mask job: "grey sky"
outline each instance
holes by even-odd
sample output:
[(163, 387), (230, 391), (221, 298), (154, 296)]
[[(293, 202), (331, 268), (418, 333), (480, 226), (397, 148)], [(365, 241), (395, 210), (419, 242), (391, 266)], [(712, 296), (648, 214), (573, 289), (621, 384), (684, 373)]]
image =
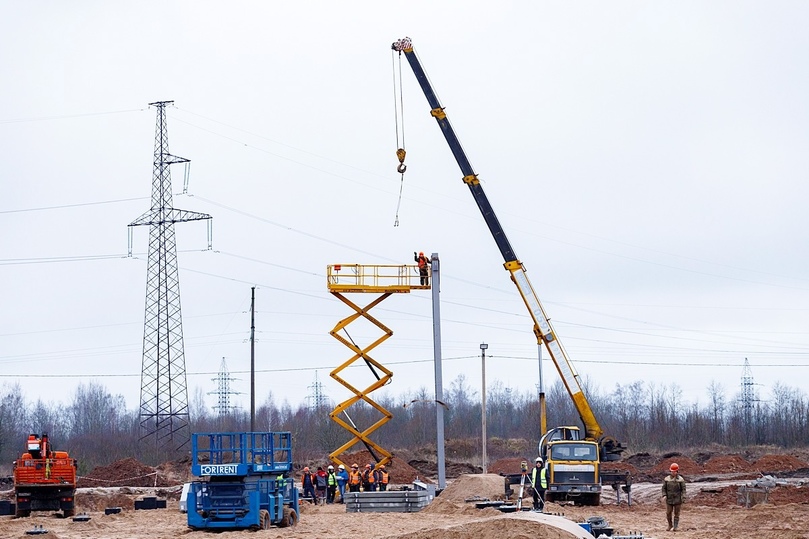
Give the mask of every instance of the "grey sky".
[[(347, 394), (327, 374), (352, 354), (327, 333), (349, 311), (326, 291), (325, 266), (332, 263), (412, 263), (412, 251), (439, 252), (443, 268), (442, 304), (446, 384), (463, 372), (475, 389), (480, 383), (479, 342), (489, 343), (488, 378), (522, 391), (537, 384), (536, 347), (527, 314), (408, 66), (403, 66), (407, 164), (398, 227), (393, 226), (400, 184), (396, 170), (391, 42), (409, 35), (510, 239), (578, 371), (605, 391), (639, 379), (662, 386), (678, 383), (688, 401), (704, 401), (711, 380), (736, 393), (746, 356), (764, 397), (776, 381), (803, 388), (808, 365), (807, 193), (809, 5), (801, 2), (420, 2), (194, 2), (6, 3), (0, 25), (2, 184), (0, 255), (4, 298), (0, 318), (0, 383), (20, 383), (28, 399), (68, 400), (79, 382), (96, 378), (136, 408), (139, 397), (148, 230), (135, 229), (135, 258), (126, 258), (127, 225), (149, 207), (155, 115), (146, 103), (174, 99), (167, 123), (171, 152), (192, 160), (189, 195), (175, 195), (174, 207), (213, 214), (214, 252), (206, 251), (206, 229), (200, 222), (177, 225), (189, 391), (210, 391), (223, 356), (234, 373), (249, 368), (249, 287), (257, 285), (257, 350), (260, 390), (297, 404), (305, 398), (317, 372), (330, 397), (342, 401)], [(374, 313), (395, 332), (374, 356), (393, 370), (392, 394), (433, 386), (430, 294), (422, 292), (390, 298)], [(171, 169), (175, 194), (182, 190), (182, 167)], [(235, 390), (247, 392), (248, 374), (235, 374)], [(354, 339), (377, 337), (357, 327)]]

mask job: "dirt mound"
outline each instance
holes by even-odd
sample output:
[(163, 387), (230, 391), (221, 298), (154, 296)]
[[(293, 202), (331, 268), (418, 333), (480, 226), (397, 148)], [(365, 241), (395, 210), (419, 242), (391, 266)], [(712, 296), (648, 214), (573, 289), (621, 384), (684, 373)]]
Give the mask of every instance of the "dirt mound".
[[(427, 483), (431, 482), (405, 461), (394, 456), (386, 468), (390, 475), (390, 480), (392, 484), (408, 484), (418, 479), (419, 480)], [(353, 464), (357, 464), (361, 470), (364, 469), (366, 464), (375, 464), (376, 460), (372, 456), (369, 451), (360, 451), (358, 452), (341, 454), (337, 458), (349, 468)]]
[(630, 464), (640, 471), (648, 471), (657, 465), (661, 459), (656, 456), (646, 453), (640, 452), (626, 457), (622, 462)]
[(791, 455), (785, 454), (769, 454), (763, 456), (754, 462), (751, 466), (752, 470), (767, 474), (768, 473), (775, 473), (783, 471), (790, 471), (809, 467), (809, 464)]
[(100, 488), (98, 489), (88, 489), (85, 491), (79, 491), (76, 496), (76, 505), (78, 510), (83, 511), (102, 511), (108, 507), (120, 507), (126, 510), (134, 510), (134, 504), (135, 496), (131, 494), (127, 493), (125, 489), (110, 489)]
[(504, 458), (496, 461), (488, 466), (488, 472), (495, 474), (512, 474), (521, 472), (521, 464), (524, 460), (530, 469), (534, 466), (533, 460), (531, 459), (516, 457), (511, 458)]
[(602, 471), (629, 471), (631, 476), (634, 478), (639, 474), (639, 470), (634, 466), (628, 462), (620, 461), (614, 462), (606, 462), (602, 463), (601, 467)]
[(683, 455), (679, 455), (665, 458), (648, 472), (650, 476), (657, 477), (662, 480), (669, 473), (670, 465), (676, 462), (679, 466), (679, 474), (686, 476), (691, 476), (703, 474), (703, 468), (693, 460)]
[(715, 455), (705, 462), (703, 467), (704, 473), (709, 474), (741, 473), (754, 471), (749, 462), (739, 455)]
[(431, 513), (452, 514), (482, 511), (476, 508), (474, 504), (466, 502), (467, 499), (484, 499), (493, 500), (504, 499), (504, 481), (501, 476), (493, 474), (476, 474), (474, 475), (463, 475), (452, 481), (434, 501), (424, 510)]
[[(695, 505), (713, 507), (730, 507), (735, 505), (739, 505), (737, 501), (738, 492), (741, 486), (737, 485), (726, 486), (728, 487), (716, 488), (703, 488), (699, 492), (689, 503)], [(809, 487), (805, 486), (779, 485), (770, 490), (767, 496), (767, 503), (773, 505), (779, 506), (789, 504), (809, 504)]]
[(77, 488), (122, 486), (139, 487), (163, 487), (172, 486), (177, 484), (174, 480), (158, 472), (158, 469), (144, 464), (133, 458), (127, 458), (112, 463), (106, 466), (96, 467), (86, 476), (80, 476), (77, 483)]
[(194, 478), (191, 472), (191, 457), (187, 456), (180, 459), (163, 463), (157, 467), (158, 474), (166, 480), (170, 485), (179, 485), (193, 480)]
[(490, 520), (466, 523), (455, 526), (425, 530), (394, 536), (398, 539), (465, 539), (471, 537), (478, 539), (500, 539), (505, 536), (514, 539), (569, 539), (574, 536), (567, 532), (539, 522), (528, 520), (503, 518)]

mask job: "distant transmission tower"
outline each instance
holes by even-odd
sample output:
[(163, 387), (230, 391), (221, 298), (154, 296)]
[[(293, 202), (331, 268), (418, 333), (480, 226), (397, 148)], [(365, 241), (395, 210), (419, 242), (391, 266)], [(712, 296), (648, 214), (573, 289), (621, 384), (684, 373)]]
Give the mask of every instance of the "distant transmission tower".
[(754, 389), (754, 382), (749, 362), (747, 358), (745, 358), (741, 383), (741, 403), (745, 424), (747, 428), (751, 428), (753, 415), (754, 403), (758, 401)]
[(217, 403), (213, 408), (217, 411), (220, 418), (229, 414), (236, 409), (236, 406), (231, 405), (230, 396), (241, 394), (232, 390), (230, 385), (232, 381), (236, 381), (238, 379), (231, 376), (228, 370), (225, 358), (223, 357), (218, 375), (211, 379), (217, 383), (217, 391), (207, 393), (217, 395)]
[(318, 379), (317, 371), (315, 371), (315, 379), (312, 385), (308, 386), (310, 393), (307, 397), (309, 404), (310, 411), (317, 411), (329, 405), (329, 398), (323, 391), (323, 384)]
[(180, 447), (189, 442), (189, 416), (176, 245), (174, 223), (198, 220), (209, 220), (209, 249), (211, 248), (210, 215), (173, 208), (171, 180), (169, 166), (178, 163), (190, 163), (188, 159), (169, 154), (165, 107), (174, 101), (163, 101), (148, 104), (157, 108), (152, 184), (151, 209), (129, 224), (130, 256), (132, 252), (132, 226), (150, 226), (147, 274), (140, 408), (141, 440), (152, 436), (156, 447)]

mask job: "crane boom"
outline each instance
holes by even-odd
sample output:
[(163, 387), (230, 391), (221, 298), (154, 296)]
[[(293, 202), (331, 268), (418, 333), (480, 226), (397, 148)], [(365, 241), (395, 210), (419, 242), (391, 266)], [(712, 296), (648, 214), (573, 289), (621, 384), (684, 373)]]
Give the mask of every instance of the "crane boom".
[(504, 266), (509, 272), (533, 320), (533, 330), (540, 344), (544, 343), (577, 410), (585, 428), (585, 439), (598, 441), (603, 436), (603, 432), (582, 390), (579, 377), (560, 342), (541, 303), (529, 280), (525, 269), (517, 257), (459, 141), (422, 67), (409, 38), (405, 38), (392, 43), (392, 49), (405, 55), (424, 93), (431, 108), (431, 114), (436, 120), (463, 174), (463, 181), (467, 184), (490, 231), (505, 261)]

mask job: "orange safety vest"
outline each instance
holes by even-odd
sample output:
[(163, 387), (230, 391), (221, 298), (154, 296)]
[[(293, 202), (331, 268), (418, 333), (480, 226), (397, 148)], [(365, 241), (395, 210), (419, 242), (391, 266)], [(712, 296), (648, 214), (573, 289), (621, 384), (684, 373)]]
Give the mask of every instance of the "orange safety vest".
[(350, 473), (349, 471), (349, 481), (348, 481), (350, 485), (357, 485), (361, 483), (361, 475), (359, 471), (353, 472), (355, 471), (351, 471)]
[(388, 484), (389, 478), (389, 473), (385, 470), (381, 470), (379, 471), (380, 475), (380, 483), (384, 484)]
[(366, 469), (364, 473), (364, 478), (366, 482), (370, 484), (375, 482), (375, 474), (373, 469)]

